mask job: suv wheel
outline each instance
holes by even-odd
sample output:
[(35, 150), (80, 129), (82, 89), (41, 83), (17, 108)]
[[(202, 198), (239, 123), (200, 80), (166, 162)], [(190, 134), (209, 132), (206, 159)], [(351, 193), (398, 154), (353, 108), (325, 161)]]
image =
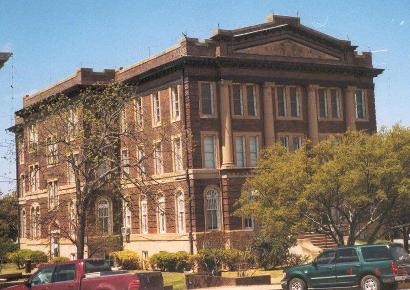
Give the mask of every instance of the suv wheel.
[(305, 282), (302, 279), (298, 278), (294, 278), (290, 280), (288, 289), (291, 290), (307, 290)]
[(365, 275), (361, 280), (361, 289), (364, 290), (379, 290), (381, 289), (380, 282), (378, 278), (372, 275)]

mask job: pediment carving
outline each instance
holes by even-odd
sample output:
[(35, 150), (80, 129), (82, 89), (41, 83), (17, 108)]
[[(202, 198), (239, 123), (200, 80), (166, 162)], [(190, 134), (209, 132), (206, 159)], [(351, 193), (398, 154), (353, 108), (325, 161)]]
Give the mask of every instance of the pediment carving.
[(254, 46), (237, 50), (235, 51), (238, 53), (252, 54), (256, 55), (273, 56), (293, 57), (306, 58), (318, 59), (331, 60), (339, 60), (339, 58), (305, 45), (299, 43), (289, 39), (277, 41), (261, 45)]

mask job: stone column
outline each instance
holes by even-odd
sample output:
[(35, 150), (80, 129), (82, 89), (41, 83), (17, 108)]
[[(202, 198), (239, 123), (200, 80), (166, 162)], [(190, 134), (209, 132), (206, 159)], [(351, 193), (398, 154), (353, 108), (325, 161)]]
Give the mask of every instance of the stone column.
[(219, 90), (220, 88), (220, 107), (222, 138), (222, 168), (230, 168), (234, 166), (233, 158), (232, 139), (232, 132), (230, 98), (231, 81), (221, 80)]
[(308, 88), (307, 104), (308, 114), (308, 119), (309, 137), (313, 144), (314, 145), (318, 144), (319, 142), (318, 118), (317, 109), (317, 99), (318, 85), (309, 85)]
[(349, 130), (356, 130), (356, 118), (354, 94), (356, 90), (356, 87), (350, 86), (348, 86), (344, 91), (345, 103), (346, 109), (345, 107), (346, 117), (345, 115), (346, 123), (346, 129)]
[(275, 83), (271, 82), (266, 82), (264, 83), (263, 94), (263, 108), (264, 126), (265, 146), (267, 147), (273, 144), (275, 140), (274, 117), (272, 88), (273, 90), (275, 86)]

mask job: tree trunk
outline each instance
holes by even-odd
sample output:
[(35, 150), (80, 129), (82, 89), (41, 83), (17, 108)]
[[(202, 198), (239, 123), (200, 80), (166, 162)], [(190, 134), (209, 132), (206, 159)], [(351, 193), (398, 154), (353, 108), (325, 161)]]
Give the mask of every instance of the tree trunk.
[(404, 226), (402, 230), (403, 236), (403, 244), (406, 251), (409, 252), (409, 228), (405, 226)]
[(77, 242), (76, 244), (77, 248), (77, 259), (84, 259), (85, 238), (86, 220), (86, 212), (84, 206), (85, 205), (80, 205), (81, 209), (78, 213), (78, 217), (77, 236)]

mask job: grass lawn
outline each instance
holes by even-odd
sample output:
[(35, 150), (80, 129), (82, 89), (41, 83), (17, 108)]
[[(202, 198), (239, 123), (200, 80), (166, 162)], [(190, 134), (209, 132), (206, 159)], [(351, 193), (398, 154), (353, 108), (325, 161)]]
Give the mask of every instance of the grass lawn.
[(18, 268), (14, 265), (16, 264), (2, 264), (0, 267), (0, 275), (3, 274), (15, 273), (19, 273), (24, 271), (24, 269), (16, 269)]

